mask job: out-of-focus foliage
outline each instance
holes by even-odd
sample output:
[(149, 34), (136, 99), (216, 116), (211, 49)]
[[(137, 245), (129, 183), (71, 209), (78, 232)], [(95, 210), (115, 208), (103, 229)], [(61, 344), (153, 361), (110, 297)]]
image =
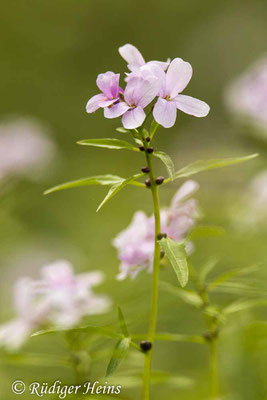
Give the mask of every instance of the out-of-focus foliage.
[[(141, 340), (146, 329), (149, 304), (150, 275), (143, 272), (135, 280), (115, 281), (119, 263), (111, 243), (116, 234), (126, 227), (137, 209), (143, 209), (149, 216), (152, 212), (149, 193), (129, 185), (97, 214), (95, 210), (105, 196), (105, 189), (101, 185), (43, 196), (44, 191), (60, 182), (74, 180), (80, 177), (110, 174), (126, 177), (139, 173), (143, 163), (142, 155), (134, 152), (115, 152), (76, 145), (77, 140), (112, 137), (125, 141), (125, 133), (116, 131), (120, 121), (103, 119), (101, 112), (88, 116), (85, 111), (85, 103), (95, 92), (96, 73), (110, 70), (123, 73), (126, 66), (117, 53), (118, 47), (128, 42), (138, 46), (147, 60), (181, 57), (193, 64), (194, 72), (188, 91), (209, 104), (212, 110), (206, 119), (198, 119), (179, 113), (176, 125), (170, 130), (157, 130), (155, 138), (159, 149), (169, 154), (177, 170), (199, 159), (214, 159), (260, 153), (260, 157), (250, 162), (196, 176), (201, 188), (198, 195), (203, 215), (202, 226), (219, 227), (219, 235), (195, 233), (192, 263), (203, 281), (207, 281), (213, 302), (221, 309), (228, 310), (227, 321), (218, 340), (220, 382), (225, 399), (243, 400), (264, 399), (267, 395), (266, 375), (267, 371), (266, 330), (267, 306), (252, 307), (258, 299), (266, 297), (267, 222), (261, 221), (257, 229), (239, 230), (233, 227), (232, 207), (239, 207), (251, 179), (267, 165), (266, 142), (252, 134), (251, 128), (238, 125), (224, 108), (223, 94), (227, 85), (265, 52), (267, 31), (266, 19), (267, 5), (263, 0), (211, 1), (184, 0), (133, 2), (104, 0), (100, 2), (67, 0), (43, 1), (17, 0), (15, 8), (12, 2), (2, 4), (0, 17), (1, 75), (0, 118), (29, 116), (46, 123), (59, 153), (41, 180), (29, 180), (25, 177), (6, 181), (0, 187), (0, 265), (1, 269), (0, 298), (2, 323), (12, 317), (12, 287), (14, 279), (26, 275), (37, 277), (42, 264), (61, 258), (69, 259), (76, 267), (76, 272), (99, 269), (106, 273), (106, 281), (98, 291), (108, 293), (123, 310), (129, 332)], [(205, 319), (199, 310), (199, 299), (188, 289), (182, 292), (171, 267), (162, 265), (161, 281), (170, 285), (160, 289), (158, 333), (170, 332), (171, 343), (158, 339), (154, 350), (152, 399), (160, 400), (166, 396), (169, 400), (206, 399), (209, 392), (208, 350), (202, 339), (206, 330)], [(0, 397), (7, 400), (15, 399), (10, 388), (13, 380), (20, 378), (28, 384), (35, 381), (52, 383), (57, 379), (70, 384), (76, 379), (73, 372), (81, 373), (76, 361), (87, 364), (86, 380), (96, 380), (105, 376), (108, 363), (119, 337), (107, 333), (120, 331), (117, 321), (117, 309), (105, 316), (88, 317), (83, 324), (105, 327), (106, 335), (96, 335), (93, 328), (88, 332), (77, 332), (64, 340), (61, 333), (34, 336), (18, 354), (7, 355), (0, 351)], [(122, 361), (112, 379), (122, 385), (121, 399), (137, 399), (140, 391), (140, 370), (144, 356), (131, 346), (128, 359)], [(180, 183), (176, 181), (161, 188), (161, 205), (167, 206)], [(233, 272), (256, 266), (252, 274), (233, 275)], [(157, 164), (158, 173), (167, 176), (161, 157)], [(87, 352), (82, 354), (77, 344), (82, 336)], [(216, 313), (218, 309), (208, 309), (209, 314)], [(170, 294), (175, 285), (176, 295)], [(245, 301), (235, 303), (241, 296)]]

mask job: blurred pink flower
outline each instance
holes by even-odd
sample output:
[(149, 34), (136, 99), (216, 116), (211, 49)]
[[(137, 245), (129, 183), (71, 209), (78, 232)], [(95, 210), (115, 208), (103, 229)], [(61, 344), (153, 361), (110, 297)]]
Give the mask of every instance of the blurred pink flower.
[(267, 112), (266, 114), (267, 106), (267, 55), (254, 64), (243, 74), (230, 84), (225, 93), (225, 103), (230, 112), (235, 114), (243, 119), (246, 118), (246, 122), (250, 122), (258, 128), (265, 130), (267, 130)]
[(189, 96), (180, 94), (186, 87), (191, 79), (192, 75), (192, 69), (191, 65), (180, 58), (176, 58), (171, 62), (162, 82), (160, 95), (153, 109), (153, 115), (156, 121), (165, 128), (170, 128), (175, 124), (177, 112), (178, 109), (188, 114), (198, 117), (204, 117), (209, 113), (210, 107), (204, 102)]
[(53, 143), (45, 133), (45, 129), (36, 121), (34, 119), (19, 118), (0, 123), (0, 179), (3, 178), (16, 175), (22, 176), (26, 176), (31, 178), (39, 174), (51, 160), (55, 152), (55, 146)]
[(94, 294), (92, 287), (99, 284), (103, 281), (103, 276), (101, 272), (97, 271), (74, 275), (71, 264), (68, 261), (60, 260), (45, 266), (41, 270), (41, 280), (35, 280), (24, 278), (19, 279), (15, 285), (14, 298), (14, 304), (17, 318), (10, 322), (0, 326), (0, 344), (10, 350), (15, 350), (21, 346), (34, 331), (49, 326), (61, 329), (68, 329), (78, 324), (84, 316), (88, 315), (105, 313), (111, 305), (110, 299), (103, 295)]
[[(153, 266), (154, 238), (154, 216), (148, 217), (144, 212), (140, 211), (135, 213), (132, 221), (128, 228), (121, 232), (113, 241), (113, 245), (117, 250), (121, 261), (120, 268), (120, 272), (117, 277), (120, 281), (129, 276), (134, 279), (141, 270), (146, 269), (151, 273)], [(161, 229), (162, 233), (166, 233), (172, 240), (179, 241), (185, 238), (189, 230), (194, 226), (198, 213), (197, 201), (194, 199), (188, 199), (191, 195), (197, 191), (199, 186), (196, 182), (189, 180), (184, 183), (178, 190), (173, 199), (169, 208), (165, 208), (161, 210)]]

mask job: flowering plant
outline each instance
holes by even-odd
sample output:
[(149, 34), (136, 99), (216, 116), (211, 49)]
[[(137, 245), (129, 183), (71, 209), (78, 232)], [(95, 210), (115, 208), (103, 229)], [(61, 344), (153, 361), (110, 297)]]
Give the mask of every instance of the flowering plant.
[[(191, 197), (199, 188), (198, 182), (187, 180), (178, 190), (172, 200), (169, 208), (160, 208), (159, 188), (178, 179), (188, 178), (200, 172), (244, 162), (255, 157), (256, 155), (234, 158), (203, 160), (197, 161), (181, 168), (176, 171), (171, 157), (154, 146), (156, 132), (160, 127), (171, 128), (175, 123), (180, 111), (196, 117), (206, 117), (210, 109), (206, 103), (182, 93), (192, 78), (192, 66), (180, 58), (165, 62), (155, 61), (146, 62), (140, 52), (133, 45), (127, 44), (118, 49), (121, 55), (126, 60), (129, 70), (126, 74), (124, 90), (119, 83), (121, 75), (109, 71), (98, 75), (96, 83), (101, 93), (92, 96), (85, 107), (88, 114), (102, 108), (107, 119), (121, 118), (122, 126), (116, 130), (133, 141), (110, 138), (87, 139), (79, 141), (80, 145), (97, 147), (116, 150), (127, 150), (144, 155), (145, 165), (133, 175), (127, 178), (111, 174), (92, 176), (65, 183), (46, 190), (46, 194), (75, 187), (97, 185), (110, 186), (109, 191), (97, 209), (97, 212), (125, 187), (129, 185), (147, 190), (151, 195), (153, 206), (153, 216), (148, 217), (144, 212), (140, 211), (135, 214), (129, 227), (118, 235), (112, 242), (119, 254), (120, 263), (118, 279), (122, 280), (129, 276), (134, 279), (140, 271), (145, 269), (152, 274), (152, 285), (148, 332), (140, 338), (138, 335), (130, 335), (121, 309), (118, 310), (121, 334), (116, 334), (105, 331), (105, 335), (119, 338), (107, 369), (107, 376), (112, 375), (131, 347), (143, 353), (144, 360), (142, 400), (150, 399), (151, 364), (154, 345), (156, 340), (187, 340), (202, 343), (207, 339), (211, 349), (213, 393), (217, 394), (216, 359), (216, 349), (217, 329), (220, 321), (220, 313), (211, 307), (203, 284), (211, 266), (205, 268), (200, 277), (196, 278), (193, 267), (189, 267), (188, 258), (194, 249), (192, 241), (188, 235), (194, 226), (199, 214), (197, 201)], [(57, 329), (61, 328), (68, 329), (78, 323), (83, 315), (91, 314), (87, 304), (93, 304), (93, 309), (100, 312), (108, 307), (108, 300), (88, 294), (87, 290), (99, 277), (90, 275), (74, 279), (68, 266), (62, 265), (56, 273), (51, 269), (45, 270), (44, 279), (36, 285), (40, 297), (46, 301), (37, 304), (45, 305), (45, 318)], [(172, 334), (158, 335), (156, 331), (159, 293), (160, 267), (162, 261), (171, 265), (177, 277), (174, 290), (165, 285), (165, 289), (177, 292), (180, 297), (199, 308), (203, 307), (209, 318), (209, 334), (206, 338)], [(155, 175), (153, 162), (156, 156), (166, 167), (168, 177)], [(196, 293), (185, 290), (190, 275), (196, 284)], [(36, 318), (32, 318), (29, 329), (36, 330)], [(134, 339), (142, 339), (138, 345)], [(5, 330), (1, 337), (6, 337)], [(58, 285), (62, 288), (57, 291)]]

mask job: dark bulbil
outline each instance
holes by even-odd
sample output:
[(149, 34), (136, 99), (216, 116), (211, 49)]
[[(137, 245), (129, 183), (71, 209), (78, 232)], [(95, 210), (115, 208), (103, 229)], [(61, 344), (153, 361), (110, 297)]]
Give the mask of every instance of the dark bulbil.
[(152, 346), (152, 343), (148, 341), (141, 341), (140, 343), (140, 347), (143, 352), (149, 352), (147, 351), (151, 350)]
[(163, 183), (165, 178), (162, 176), (158, 176), (160, 177), (157, 177), (155, 181), (157, 185), (159, 185)]
[(153, 147), (149, 147), (149, 149), (148, 147), (146, 151), (148, 151), (146, 152), (150, 154), (153, 153), (154, 149)]
[(143, 146), (139, 146), (139, 150), (142, 151), (146, 150), (145, 149), (145, 147)]
[(147, 187), (151, 187), (151, 182), (149, 178), (145, 180), (145, 184)]
[(163, 238), (166, 238), (167, 236), (167, 234), (165, 233), (160, 233), (157, 235), (157, 239), (160, 240)]
[(150, 171), (149, 167), (145, 166), (147, 167), (144, 167), (140, 170), (145, 173), (149, 173)]

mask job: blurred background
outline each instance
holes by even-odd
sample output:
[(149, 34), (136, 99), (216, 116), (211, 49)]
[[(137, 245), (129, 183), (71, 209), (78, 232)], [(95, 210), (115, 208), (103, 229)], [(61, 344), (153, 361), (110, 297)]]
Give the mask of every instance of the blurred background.
[[(195, 178), (201, 184), (198, 196), (203, 216), (201, 223), (224, 227), (225, 234), (218, 237), (196, 238), (193, 259), (196, 269), (212, 257), (219, 260), (215, 275), (226, 270), (259, 264), (261, 268), (248, 281), (257, 291), (266, 292), (267, 266), (267, 201), (262, 201), (260, 212), (254, 201), (260, 196), (262, 183), (254, 190), (250, 184), (256, 176), (267, 168), (267, 124), (259, 126), (249, 119), (233, 113), (228, 87), (265, 54), (267, 31), (267, 2), (259, 0), (213, 1), (209, 0), (129, 1), (20, 0), (2, 3), (0, 19), (1, 76), (0, 121), (0, 217), (0, 289), (1, 321), (5, 322), (14, 316), (12, 295), (14, 280), (25, 275), (37, 277), (42, 264), (62, 258), (69, 259), (77, 272), (99, 269), (105, 272), (106, 280), (97, 291), (109, 293), (114, 303), (122, 306), (131, 332), (146, 332), (150, 296), (150, 276), (141, 272), (136, 280), (116, 281), (119, 262), (111, 242), (115, 235), (128, 225), (135, 211), (141, 209), (150, 214), (152, 210), (149, 192), (133, 187), (126, 188), (96, 215), (95, 211), (108, 189), (104, 187), (87, 187), (43, 196), (43, 190), (62, 182), (92, 175), (110, 173), (127, 177), (139, 170), (143, 165), (142, 155), (82, 147), (75, 144), (79, 139), (109, 137), (126, 138), (114, 129), (120, 125), (119, 120), (105, 120), (101, 111), (89, 116), (85, 111), (86, 100), (98, 92), (95, 83), (97, 74), (109, 70), (123, 74), (127, 65), (118, 53), (118, 47), (126, 43), (136, 45), (147, 60), (181, 57), (192, 64), (194, 71), (193, 77), (185, 93), (205, 101), (212, 107), (208, 118), (199, 119), (180, 113), (173, 129), (157, 131), (156, 147), (171, 154), (177, 169), (197, 159), (239, 156), (260, 152), (260, 157), (245, 164), (201, 174)], [(267, 320), (267, 308), (262, 307), (238, 313), (223, 327), (219, 341), (219, 371), (222, 394), (228, 398), (247, 400), (267, 398), (267, 329), (252, 322)], [(207, 346), (191, 343), (159, 343), (154, 353), (153, 367), (181, 378), (153, 386), (153, 399), (206, 399), (209, 395), (209, 362)], [(3, 352), (0, 362), (0, 397), (7, 400), (15, 398), (9, 387), (16, 378), (28, 383), (40, 380), (53, 383), (56, 378), (68, 384), (74, 380), (72, 369), (54, 361), (67, 355), (61, 337), (50, 335), (30, 339), (19, 354), (8, 356)], [(158, 331), (202, 335), (206, 329), (204, 316), (178, 299), (163, 292), (160, 301)], [(90, 373), (92, 380), (103, 376), (115, 341), (103, 340), (98, 345)], [(179, 185), (178, 181), (161, 189), (161, 205), (168, 205)], [(142, 366), (142, 360), (133, 353), (118, 372), (127, 377), (127, 371)], [(139, 399), (140, 388), (126, 382), (119, 399)], [(245, 293), (226, 292), (214, 294), (216, 304), (228, 304)], [(116, 319), (116, 308), (109, 315), (87, 318), (90, 324), (113, 324)], [(15, 136), (9, 144), (7, 138), (15, 133), (19, 136), (30, 133), (41, 140), (33, 148), (31, 140), (23, 140), (20, 147)], [(19, 167), (8, 170), (4, 161), (11, 148)], [(176, 279), (171, 270), (165, 268), (160, 279), (171, 282)], [(32, 161), (28, 166), (19, 159), (24, 150)], [(158, 174), (166, 174), (163, 166), (158, 163)]]

